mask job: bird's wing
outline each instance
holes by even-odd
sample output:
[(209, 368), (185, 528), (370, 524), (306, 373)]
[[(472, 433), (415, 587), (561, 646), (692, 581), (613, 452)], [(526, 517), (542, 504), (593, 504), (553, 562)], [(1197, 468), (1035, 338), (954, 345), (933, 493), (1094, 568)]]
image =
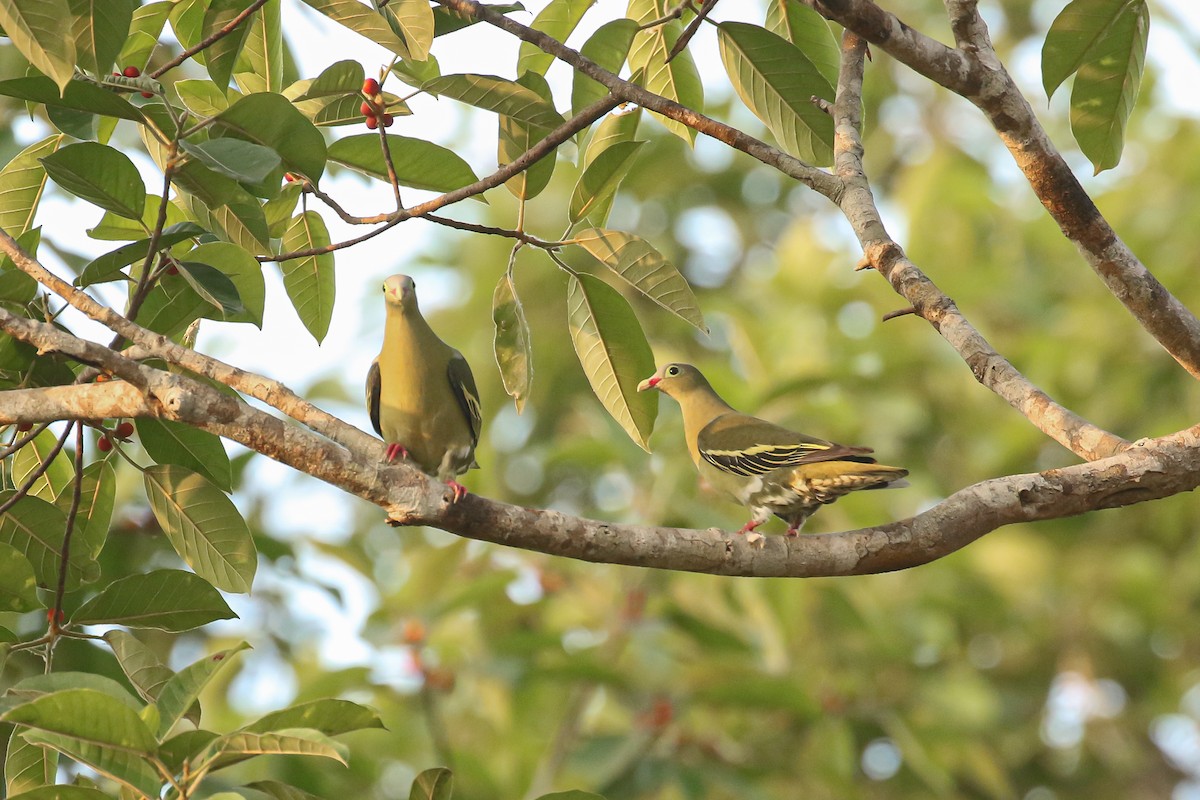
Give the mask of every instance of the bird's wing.
[(755, 417), (739, 414), (725, 414), (716, 418), (700, 431), (697, 438), (697, 449), (703, 459), (722, 471), (747, 477), (764, 474), (775, 469), (831, 460), (849, 460), (869, 463), (875, 461), (865, 454), (872, 452), (871, 448), (846, 446), (797, 433)]
[(473, 446), (478, 443), (482, 422), (479, 394), (469, 364), (457, 350), (448, 361), (447, 374), (451, 389), (470, 427)]
[(378, 435), (382, 436), (380, 412), (381, 378), (378, 356), (372, 363), (368, 371), (366, 381), (366, 399), (370, 420), (374, 429)]

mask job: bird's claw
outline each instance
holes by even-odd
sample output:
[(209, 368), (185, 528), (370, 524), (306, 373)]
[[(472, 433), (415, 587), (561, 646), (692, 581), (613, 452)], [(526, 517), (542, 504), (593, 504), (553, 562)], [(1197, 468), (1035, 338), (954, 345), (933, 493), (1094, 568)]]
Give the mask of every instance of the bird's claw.
[(746, 541), (749, 545), (756, 546), (759, 548), (763, 547), (765, 543), (765, 538), (762, 534), (751, 532), (746, 534)]
[(444, 483), (452, 490), (452, 496), (449, 503), (453, 504), (458, 503), (461, 499), (469, 493), (466, 487), (454, 480), (449, 480)]
[(389, 464), (394, 462), (397, 456), (407, 460), (409, 457), (409, 451), (402, 444), (396, 443), (388, 443), (386, 451), (386, 460)]

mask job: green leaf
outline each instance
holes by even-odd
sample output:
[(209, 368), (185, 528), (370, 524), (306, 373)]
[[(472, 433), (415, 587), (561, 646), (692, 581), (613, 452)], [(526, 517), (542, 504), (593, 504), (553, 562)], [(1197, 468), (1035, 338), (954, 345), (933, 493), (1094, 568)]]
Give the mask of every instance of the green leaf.
[(266, 179), (281, 163), (279, 155), (269, 148), (239, 139), (215, 139), (195, 144), (184, 142), (182, 149), (208, 167), (239, 182), (258, 183)]
[(230, 657), (241, 651), (250, 648), (246, 642), (241, 642), (234, 647), (205, 657), (182, 669), (168, 680), (162, 687), (158, 697), (157, 706), (161, 715), (158, 730), (158, 738), (163, 739), (198, 699), (201, 691), (231, 659)]
[(150, 330), (173, 338), (180, 336), (192, 322), (204, 316), (211, 308), (210, 304), (198, 295), (182, 276), (166, 274), (162, 276), (147, 297), (138, 316), (138, 323)]
[(94, 141), (98, 139), (98, 123), (100, 118), (93, 114), (85, 112), (53, 106), (47, 106), (45, 110), (48, 119), (55, 129), (76, 139)]
[[(457, 11), (440, 6), (434, 9), (435, 23), (435, 37), (442, 36), (475, 24), (479, 21), (470, 14), (460, 15)], [(480, 3), (479, 5), (495, 13), (502, 14), (526, 10), (520, 2), (508, 4), (494, 4)]]
[[(81, 487), (81, 501), (77, 512), (72, 542), (72, 549), (81, 548), (87, 559), (95, 560), (101, 552), (107, 538), (115, 501), (116, 486), (115, 471), (110, 460), (101, 460), (93, 463), (84, 468)], [(64, 515), (68, 513), (71, 505), (73, 492), (66, 491), (59, 494), (55, 502)]]
[(53, 785), (56, 774), (57, 754), (32, 744), (24, 738), (22, 729), (14, 728), (9, 737), (4, 766), (6, 797), (11, 797)]
[[(148, 194), (145, 199), (145, 207), (141, 221), (129, 220), (106, 211), (96, 226), (87, 230), (87, 234), (93, 239), (119, 241), (140, 239), (146, 237), (156, 224), (161, 201), (158, 196)], [(168, 202), (165, 226), (169, 227), (187, 221), (184, 212), (172, 202)]]
[(162, 569), (118, 579), (85, 603), (71, 617), (71, 624), (116, 624), (139, 628), (154, 628), (174, 632), (190, 630), (216, 620), (237, 618), (211, 584), (194, 574), (179, 570)]
[(244, 520), (228, 497), (201, 475), (175, 464), (158, 464), (144, 470), (145, 486), (152, 511), (175, 550), (198, 575), (220, 589), (240, 593), (249, 592), (257, 565), (257, 557), (252, 538)]
[(0, 227), (15, 238), (31, 229), (37, 207), (45, 185), (47, 175), (40, 159), (55, 152), (63, 141), (63, 135), (52, 135), (25, 148), (0, 170)]
[(596, 224), (601, 225), (606, 221), (611, 202), (621, 182), (632, 168), (640, 149), (646, 142), (638, 141), (626, 141), (613, 144), (598, 155), (586, 168), (576, 184), (569, 206), (569, 219), (573, 224), (588, 216)]
[(216, 118), (213, 134), (222, 131), (232, 136), (260, 145), (277, 153), (288, 171), (306, 176), (313, 181), (318, 181), (323, 173), (326, 159), (326, 148), (323, 137), (316, 127), (281, 94), (261, 93), (242, 97)]
[[(300, 182), (289, 182), (276, 197), (269, 200), (263, 206), (264, 215), (270, 234), (274, 238), (281, 238), (291, 221), (292, 214), (303, 192)], [(250, 309), (250, 302), (239, 284), (239, 291), (243, 297), (243, 303)], [(261, 328), (261, 312), (257, 323)]]
[(183, 164), (176, 173), (176, 182), (187, 195), (186, 199), (195, 219), (204, 227), (255, 255), (270, 252), (269, 235), (261, 206), (257, 200), (233, 180), (210, 170), (194, 161)]
[(0, 612), (9, 612), (22, 613), (43, 607), (37, 596), (37, 584), (32, 565), (22, 552), (8, 544), (0, 542)]
[(574, 238), (574, 242), (635, 289), (664, 308), (703, 331), (707, 332), (695, 297), (689, 285), (676, 268), (645, 240), (635, 235), (613, 230), (592, 228), (579, 231)]
[(536, 800), (606, 800), (601, 795), (581, 790), (568, 790), (566, 791), (549, 793), (536, 798)]
[(265, 793), (275, 800), (322, 800), (316, 796), (296, 787), (273, 780), (265, 780), (248, 783), (245, 787)]
[(171, 0), (161, 0), (138, 7), (134, 12), (129, 34), (117, 58), (117, 63), (124, 66), (132, 65), (144, 69), (161, 33), (170, 12), (174, 4)]
[(564, 120), (551, 104), (534, 91), (518, 83), (497, 76), (474, 74), (453, 74), (435, 78), (423, 84), (422, 89), (435, 96), (443, 95), (482, 109), (495, 112), (535, 126), (553, 129), (563, 124)]
[[(15, 486), (22, 486), (26, 481), (50, 456), (57, 444), (58, 435), (47, 429), (42, 432), (30, 442), (16, 453), (12, 466), (12, 476)], [(30, 495), (51, 501), (70, 488), (74, 477), (74, 470), (69, 457), (63, 450), (59, 452), (50, 462), (49, 467), (35, 480), (30, 489)]]
[(3, 0), (0, 4), (0, 26), (16, 48), (35, 68), (52, 79), (62, 92), (72, 78), (76, 56), (71, 28), (72, 18), (67, 0)]
[[(186, 258), (189, 263), (206, 264), (218, 270), (232, 281), (243, 309), (242, 313), (226, 314), (223, 319), (232, 322), (250, 322), (261, 328), (265, 306), (265, 283), (261, 265), (253, 256), (237, 245), (224, 242), (209, 242), (187, 252)], [(214, 476), (210, 475), (218, 485), (224, 488), (228, 485)], [(269, 201), (264, 209), (270, 209), (273, 201)], [(297, 196), (293, 191), (293, 198)]]
[(506, 271), (494, 290), (492, 314), (495, 328), (494, 351), (506, 393), (513, 398), (518, 413), (522, 413), (531, 385), (533, 372), (530, 333), (522, 304), (517, 296), (511, 271)]
[(382, 10), (394, 32), (400, 35), (408, 47), (409, 55), (404, 57), (420, 61), (427, 60), (434, 36), (435, 24), (433, 10), (428, 0), (392, 0)]
[(621, 295), (601, 280), (591, 275), (579, 274), (570, 277), (567, 302), (570, 333), (575, 350), (593, 391), (609, 413), (643, 449), (648, 450), (648, 440), (657, 412), (657, 398), (650, 398), (636, 390), (640, 377), (654, 372), (653, 354), (633, 310)]
[[(392, 73), (396, 75), (404, 82), (413, 87), (420, 87), (426, 82), (441, 75), (440, 66), (436, 58), (431, 54), (427, 60), (419, 61), (408, 59), (401, 59), (392, 65)], [(435, 16), (440, 9), (434, 9)]]
[(735, 90), (749, 109), (767, 125), (783, 149), (797, 157), (819, 166), (832, 164), (833, 127), (831, 118), (810, 101), (815, 96), (832, 102), (834, 94), (833, 88), (800, 49), (781, 37), (758, 26), (726, 21), (717, 27), (722, 61)]
[(383, 16), (368, 6), (356, 0), (302, 0), (308, 5), (331, 19), (363, 36), (402, 58), (412, 57), (408, 47), (392, 30)]
[(589, 165), (603, 152), (620, 142), (632, 141), (637, 133), (641, 117), (641, 107), (635, 107), (628, 111), (610, 113), (596, 128), (583, 152), (582, 165)]
[[(32, 277), (17, 267), (6, 254), (0, 257), (0, 299), (19, 305), (25, 305), (37, 296), (39, 285)], [(36, 257), (41, 238), (41, 227), (37, 227), (15, 237), (16, 243), (29, 255)]]
[[(636, 73), (641, 71), (643, 87), (695, 110), (703, 111), (703, 88), (691, 54), (685, 48), (668, 63), (666, 58), (682, 31), (682, 25), (677, 19), (668, 23), (656, 25), (640, 31), (634, 38), (628, 58), (629, 68)], [(641, 24), (662, 17), (656, 0), (631, 0), (627, 15)], [(669, 131), (691, 144), (695, 141), (695, 131), (682, 123), (665, 118), (659, 118)]]
[[(205, 52), (206, 68), (214, 83), (221, 88), (228, 87), (235, 63), (250, 32), (251, 23), (248, 19), (242, 21), (233, 31), (214, 42)], [(200, 37), (206, 39), (225, 27), (251, 4), (252, 0), (210, 0), (205, 10)]]
[(106, 676), (89, 672), (58, 671), (50, 673), (37, 674), (24, 678), (12, 687), (12, 693), (24, 701), (70, 689), (87, 689), (102, 693), (116, 700), (135, 712), (139, 712), (143, 706), (118, 682)]
[(96, 76), (106, 75), (110, 70), (128, 35), (137, 0), (67, 0), (73, 19), (73, 38), (78, 66)]
[[(451, 150), (427, 141), (391, 134), (386, 137), (400, 185), (439, 192), (448, 192), (479, 180), (466, 161)], [(387, 181), (388, 177), (380, 146), (380, 137), (374, 133), (341, 138), (329, 146), (328, 159), (368, 175)]]
[[(118, 248), (95, 259), (87, 264), (74, 283), (81, 287), (129, 277), (121, 271), (125, 266), (145, 260), (152, 239), (146, 238)], [(161, 232), (158, 243), (159, 251), (170, 248), (179, 243), (202, 235), (207, 232), (192, 222), (181, 222), (167, 227)]]
[(410, 790), (409, 800), (450, 800), (452, 791), (453, 779), (451, 771), (446, 768), (432, 768), (424, 771), (417, 775)]
[(217, 312), (217, 319), (226, 319), (245, 312), (233, 282), (218, 270), (206, 264), (183, 261), (179, 263), (178, 272), (195, 292)]
[(0, 81), (0, 94), (50, 106), (79, 110), (116, 118), (143, 121), (141, 113), (129, 102), (113, 92), (86, 81), (71, 81), (61, 95), (57, 85), (48, 77), (36, 76)]
[[(285, 289), (301, 321), (319, 344), (327, 333), (332, 316), (335, 294), (335, 279), (334, 260), (332, 252), (287, 260), (281, 263)], [(308, 211), (294, 218), (284, 234), (282, 247), (285, 253), (329, 246), (331, 241), (323, 220), (316, 211)]]
[(296, 728), (267, 733), (236, 732), (214, 740), (207, 749), (217, 756), (251, 756), (271, 754), (293, 754), (326, 757), (345, 764), (344, 748), (315, 730)]
[(99, 790), (89, 787), (66, 784), (59, 784), (46, 786), (17, 795), (9, 795), (9, 800), (51, 800), (111, 800), (110, 796)]
[(90, 689), (68, 689), (43, 696), (14, 708), (0, 716), (1, 720), (33, 729), (24, 735), (30, 742), (47, 744), (150, 796), (155, 796), (160, 788), (161, 779), (145, 759), (152, 756), (156, 744), (153, 736), (134, 710), (107, 694)]
[[(1047, 97), (1051, 98), (1059, 86), (1085, 63), (1096, 58), (1100, 43), (1110, 36), (1114, 25), (1131, 3), (1127, 0), (1073, 0), (1066, 4), (1050, 26), (1041, 53), (1041, 64), (1043, 84)], [(1144, 5), (1140, 0), (1134, 0), (1133, 6)]]
[(225, 492), (232, 491), (232, 473), (229, 459), (219, 437), (206, 431), (178, 422), (147, 417), (140, 417), (135, 422), (140, 442), (150, 457), (158, 464), (172, 464), (200, 473)]
[[(549, 133), (551, 129), (533, 125), (502, 114), (499, 118), (498, 162), (502, 167), (514, 161), (539, 142)], [(516, 198), (528, 200), (538, 195), (548, 184), (552, 176), (556, 162), (555, 153), (550, 153), (526, 169), (506, 181), (505, 186)], [(518, 83), (531, 89), (548, 102), (552, 97), (550, 88), (541, 74), (531, 72), (521, 76)]]
[[(565, 42), (578, 25), (586, 11), (595, 4), (596, 0), (551, 0), (537, 15), (531, 24), (532, 28), (547, 34), (560, 42)], [(555, 58), (529, 42), (521, 41), (517, 67), (517, 76), (529, 72), (544, 75)]]
[(150, 649), (130, 633), (120, 629), (114, 629), (105, 633), (103, 638), (110, 646), (122, 670), (140, 696), (148, 702), (155, 702), (162, 687), (175, 673), (164, 665)]
[[(209, 745), (217, 738), (217, 734), (206, 730), (186, 730), (170, 738), (161, 744), (158, 751), (159, 758), (175, 773), (181, 772), (185, 762), (191, 761), (204, 752)], [(197, 711), (199, 706), (193, 706)]]
[(40, 159), (50, 177), (64, 189), (107, 210), (130, 219), (140, 219), (144, 206), (146, 191), (140, 175), (129, 157), (115, 148), (92, 142), (83, 142), (65, 147)]
[[(174, 86), (180, 100), (186, 108), (194, 114), (201, 117), (209, 117), (218, 115), (227, 109), (230, 104), (226, 95), (213, 81), (202, 79), (188, 79), (177, 81)], [(186, 140), (181, 144), (192, 144)]]
[(323, 70), (317, 78), (313, 80), (303, 92), (291, 99), (297, 102), (307, 100), (359, 93), (364, 82), (364, 69), (358, 61), (344, 60), (333, 63)]
[(282, 33), (282, 18), (281, 3), (268, 2), (253, 15), (251, 27), (243, 51), (245, 58), (253, 73), (263, 78), (268, 91), (278, 93), (283, 89), (285, 67), (284, 48)]
[(327, 736), (335, 736), (352, 731), (371, 728), (385, 728), (377, 712), (367, 707), (347, 700), (327, 698), (300, 704), (268, 714), (241, 729), (250, 732), (264, 733), (283, 729), (298, 728), (313, 729)]
[[(638, 23), (631, 19), (621, 18), (606, 23), (598, 28), (584, 44), (580, 51), (582, 55), (608, 71), (618, 74), (628, 55), (634, 38), (638, 30)], [(573, 72), (571, 101), (572, 114), (577, 114), (586, 106), (608, 95), (608, 88), (579, 72)]]
[[(0, 541), (13, 546), (31, 562), (40, 587), (57, 586), (61, 552), (66, 520), (63, 512), (50, 503), (37, 497), (28, 496), (23, 498), (0, 517)], [(84, 573), (92, 562), (77, 548), (72, 548), (69, 557), (66, 585), (68, 591), (78, 588)], [(7, 490), (0, 493), (0, 504), (10, 499), (14, 493)]]
[(830, 28), (829, 23), (815, 11), (797, 0), (769, 0), (765, 24), (766, 29), (785, 38), (799, 48), (831, 85), (836, 85), (840, 70), (840, 49), (838, 38)]

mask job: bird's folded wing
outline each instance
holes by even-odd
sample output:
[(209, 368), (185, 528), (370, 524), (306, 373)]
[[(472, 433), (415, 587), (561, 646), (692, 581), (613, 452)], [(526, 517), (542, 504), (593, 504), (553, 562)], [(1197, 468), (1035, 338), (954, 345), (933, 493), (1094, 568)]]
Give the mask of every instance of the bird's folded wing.
[(380, 416), (380, 402), (381, 388), (380, 384), (381, 378), (378, 357), (372, 363), (367, 374), (366, 385), (366, 394), (367, 404), (370, 420), (374, 429), (378, 435), (382, 436)]
[(473, 445), (478, 444), (482, 421), (479, 394), (469, 365), (461, 353), (455, 351), (449, 360), (447, 374), (451, 389), (470, 427)]
[(870, 462), (875, 460), (864, 454), (872, 452), (870, 448), (846, 446), (803, 435), (751, 416), (738, 414), (726, 414), (715, 419), (702, 429), (697, 438), (697, 448), (703, 459), (722, 471), (743, 476), (761, 475), (776, 469), (830, 460), (847, 460)]

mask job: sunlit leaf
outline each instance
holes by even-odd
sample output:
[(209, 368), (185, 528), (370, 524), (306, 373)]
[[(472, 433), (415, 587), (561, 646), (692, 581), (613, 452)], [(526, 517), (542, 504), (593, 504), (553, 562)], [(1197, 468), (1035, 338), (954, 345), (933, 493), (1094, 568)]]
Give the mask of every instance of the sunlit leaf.
[(632, 141), (635, 137), (639, 128), (642, 110), (639, 106), (627, 111), (610, 113), (596, 128), (588, 142), (581, 163), (585, 166), (591, 163), (603, 152), (618, 143)]
[(30, 230), (47, 176), (40, 159), (55, 152), (63, 141), (63, 135), (53, 135), (26, 147), (0, 170), (0, 228), (15, 237)]
[(297, 728), (313, 729), (327, 736), (334, 736), (356, 730), (384, 727), (378, 713), (370, 708), (347, 700), (327, 698), (303, 703), (268, 714), (243, 728), (245, 731), (263, 733), (284, 729)]
[(325, 757), (346, 764), (342, 746), (315, 730), (297, 728), (265, 733), (239, 732), (220, 737), (212, 742), (208, 749), (216, 754), (224, 756), (251, 756), (273, 754), (293, 754)]
[(140, 6), (134, 12), (129, 34), (117, 58), (117, 63), (122, 66), (132, 65), (144, 69), (161, 33), (173, 5), (170, 0), (161, 0)]
[(264, 793), (276, 800), (320, 800), (322, 799), (301, 789), (278, 781), (269, 780), (257, 781), (246, 784), (247, 787)]
[[(399, 185), (441, 192), (448, 192), (479, 180), (466, 161), (449, 149), (426, 141), (388, 133), (387, 140)], [(380, 145), (380, 138), (376, 133), (341, 138), (329, 146), (329, 159), (363, 173), (386, 181), (388, 177)]]
[(326, 147), (320, 132), (283, 95), (268, 93), (243, 96), (217, 117), (213, 133), (223, 131), (228, 134), (262, 146), (277, 153), (288, 170), (317, 181), (323, 173), (326, 157)]
[(765, 24), (766, 29), (783, 37), (799, 48), (831, 85), (836, 85), (840, 70), (840, 50), (838, 39), (831, 30), (828, 22), (819, 14), (798, 0), (769, 0)]
[(495, 327), (494, 352), (505, 390), (513, 399), (518, 413), (522, 412), (531, 386), (533, 373), (530, 334), (523, 307), (516, 293), (512, 273), (506, 271), (494, 290), (492, 314)]
[(8, 544), (0, 542), (0, 612), (24, 613), (43, 606), (37, 595), (37, 584), (32, 565), (22, 552)]
[(152, 511), (175, 550), (200, 576), (218, 588), (231, 592), (244, 593), (249, 591), (257, 566), (256, 552), (246, 523), (227, 495), (201, 475), (175, 464), (158, 464), (144, 470), (145, 486)]
[[(145, 199), (145, 207), (141, 221), (130, 220), (107, 211), (96, 226), (86, 230), (88, 236), (94, 239), (115, 241), (134, 240), (146, 238), (156, 223), (161, 202), (159, 196), (148, 194)], [(173, 202), (168, 202), (165, 226), (169, 227), (186, 221), (185, 213)]]
[(149, 456), (158, 464), (174, 464), (202, 474), (224, 491), (232, 491), (232, 480), (230, 462), (219, 437), (206, 431), (171, 420), (161, 420), (149, 417), (141, 417), (135, 421), (139, 440)]
[(409, 55), (404, 57), (420, 61), (427, 60), (434, 36), (435, 26), (433, 10), (428, 0), (392, 0), (383, 9), (386, 18), (392, 23), (393, 31), (399, 34), (409, 49)]
[(94, 788), (67, 784), (48, 785), (17, 795), (8, 794), (9, 800), (50, 800), (111, 800), (110, 796)]
[(94, 142), (81, 142), (63, 148), (40, 159), (47, 173), (61, 187), (81, 198), (129, 219), (139, 219), (143, 211), (146, 191), (138, 170), (125, 154), (114, 148)]
[[(335, 294), (335, 266), (332, 252), (285, 260), (281, 264), (285, 289), (300, 319), (319, 344), (327, 334), (332, 316)], [(324, 220), (316, 211), (308, 211), (295, 217), (284, 234), (282, 247), (285, 252), (294, 252), (327, 247), (331, 242)]]
[(433, 768), (425, 770), (417, 775), (410, 790), (409, 800), (450, 800), (452, 795), (453, 778), (450, 770), (445, 768)]
[(577, 182), (570, 201), (568, 217), (574, 223), (588, 216), (594, 224), (601, 225), (606, 221), (611, 202), (621, 182), (633, 167), (639, 150), (646, 142), (638, 141), (628, 141), (613, 144), (588, 164)]
[[(234, 65), (250, 31), (251, 21), (247, 19), (238, 24), (231, 32), (216, 40), (205, 52), (205, 63), (209, 74), (215, 84), (222, 89), (228, 86)], [(251, 4), (252, 0), (210, 0), (205, 9), (200, 35), (201, 39), (206, 39), (226, 27)]]
[[(638, 25), (633, 19), (621, 18), (606, 23), (598, 28), (581, 47), (581, 54), (601, 67), (613, 73), (618, 73), (628, 56), (633, 39), (638, 30)], [(606, 96), (609, 92), (608, 88), (576, 70), (573, 74), (571, 101), (572, 113), (576, 114), (586, 106)]]
[(12, 797), (50, 786), (54, 783), (58, 754), (32, 744), (25, 739), (21, 728), (14, 728), (10, 734), (4, 762), (4, 770), (6, 797)]
[(51, 458), (60, 436), (48, 429), (43, 431), (15, 454), (12, 466), (12, 477), (16, 486), (23, 486), (43, 464), (49, 461), (49, 466), (34, 481), (29, 491), (30, 495), (52, 502), (61, 494), (69, 490), (74, 477), (74, 469), (71, 463), (70, 454), (63, 449)]
[[(516, 160), (545, 137), (551, 129), (537, 126), (502, 114), (499, 118), (498, 164), (504, 166)], [(548, 184), (552, 176), (556, 162), (555, 153), (552, 152), (505, 182), (506, 187), (516, 198), (528, 200), (538, 195)], [(531, 89), (548, 102), (552, 97), (550, 87), (539, 73), (526, 73), (517, 80), (520, 84)]]
[(133, 687), (146, 702), (155, 702), (162, 687), (174, 674), (148, 647), (130, 633), (120, 629), (114, 629), (104, 633), (104, 639), (111, 647), (119, 665)]
[(312, 80), (303, 92), (292, 98), (296, 102), (320, 98), (325, 98), (353, 93), (359, 93), (364, 81), (364, 70), (359, 62), (351, 60), (342, 60), (334, 63), (324, 69), (316, 79)]
[(129, 32), (137, 0), (67, 0), (73, 17), (72, 24), (77, 63), (81, 68), (98, 76), (108, 73), (122, 47)]
[(406, 43), (392, 31), (385, 18), (369, 6), (355, 0), (302, 0), (308, 5), (331, 19), (363, 36), (402, 58), (410, 58), (410, 52)]
[(216, 620), (237, 617), (211, 584), (194, 574), (179, 570), (162, 569), (118, 579), (78, 609), (71, 617), (72, 624), (116, 624), (139, 628), (154, 628), (175, 632), (190, 630)]
[[(434, 7), (435, 25), (435, 37), (440, 37), (477, 23), (478, 19), (473, 15), (465, 13), (461, 14), (452, 9), (442, 6)], [(507, 4), (495, 4), (479, 3), (482, 7), (499, 14), (507, 14), (512, 12), (526, 10), (520, 2)]]
[[(686, 49), (677, 54), (669, 63), (666, 59), (682, 31), (682, 25), (677, 19), (663, 24), (654, 25), (638, 32), (631, 46), (628, 59), (630, 69), (642, 74), (642, 85), (648, 90), (696, 110), (703, 111), (704, 100), (703, 87), (691, 53)], [(641, 24), (661, 18), (662, 14), (655, 0), (631, 0), (627, 15)], [(682, 123), (663, 117), (658, 117), (668, 130), (691, 144), (695, 142), (695, 131)]]
[(427, 92), (436, 96), (447, 96), (476, 107), (510, 117), (535, 126), (553, 129), (563, 124), (564, 120), (552, 105), (532, 90), (514, 81), (490, 75), (470, 74), (454, 74), (438, 77), (426, 82), (422, 87)]
[[(86, 557), (93, 560), (98, 557), (107, 539), (115, 502), (116, 488), (115, 469), (109, 460), (101, 460), (88, 465), (84, 468), (80, 492), (80, 501), (75, 520), (71, 549), (79, 548)], [(68, 513), (73, 500), (73, 491), (64, 491), (56, 498), (55, 503), (64, 515)]]
[[(265, 281), (261, 264), (240, 246), (224, 242), (209, 242), (187, 252), (186, 257), (188, 262), (206, 264), (218, 270), (230, 279), (234, 286), (243, 309), (242, 313), (224, 314), (223, 318), (230, 322), (247, 321), (261, 328), (265, 306)], [(219, 479), (213, 481), (224, 488), (225, 484)], [(271, 207), (271, 201), (264, 207), (265, 211)]]
[(53, 79), (61, 92), (71, 80), (76, 59), (74, 37), (71, 30), (72, 18), (67, 0), (3, 0), (0, 4), (0, 26), (18, 51), (39, 71)]
[[(128, 277), (121, 270), (126, 266), (144, 260), (149, 250), (151, 239), (145, 238), (118, 248), (95, 259), (87, 264), (75, 282), (82, 287)], [(169, 248), (179, 243), (202, 235), (207, 231), (190, 222), (181, 222), (167, 227), (161, 232), (157, 245), (160, 250)]]
[[(565, 42), (578, 25), (586, 11), (595, 4), (596, 0), (551, 0), (537, 15), (531, 24), (532, 28), (542, 32), (561, 42)], [(533, 72), (544, 75), (555, 58), (529, 42), (522, 41), (519, 50), (517, 69), (518, 77), (527, 72)]]
[(655, 371), (653, 354), (633, 310), (621, 295), (597, 277), (581, 273), (568, 279), (568, 322), (574, 348), (594, 393), (609, 413), (643, 449), (648, 449), (648, 440), (657, 412), (657, 399), (638, 392), (636, 387), (642, 377)]
[(184, 668), (168, 679), (159, 692), (157, 703), (160, 714), (158, 737), (164, 738), (199, 698), (200, 693), (219, 671), (231, 661), (233, 656), (250, 647), (246, 642), (242, 642), (234, 647), (206, 656)]
[(251, 27), (243, 49), (244, 56), (253, 72), (264, 79), (266, 91), (281, 92), (284, 82), (284, 47), (282, 35), (282, 3), (268, 2), (255, 12), (251, 19)]

